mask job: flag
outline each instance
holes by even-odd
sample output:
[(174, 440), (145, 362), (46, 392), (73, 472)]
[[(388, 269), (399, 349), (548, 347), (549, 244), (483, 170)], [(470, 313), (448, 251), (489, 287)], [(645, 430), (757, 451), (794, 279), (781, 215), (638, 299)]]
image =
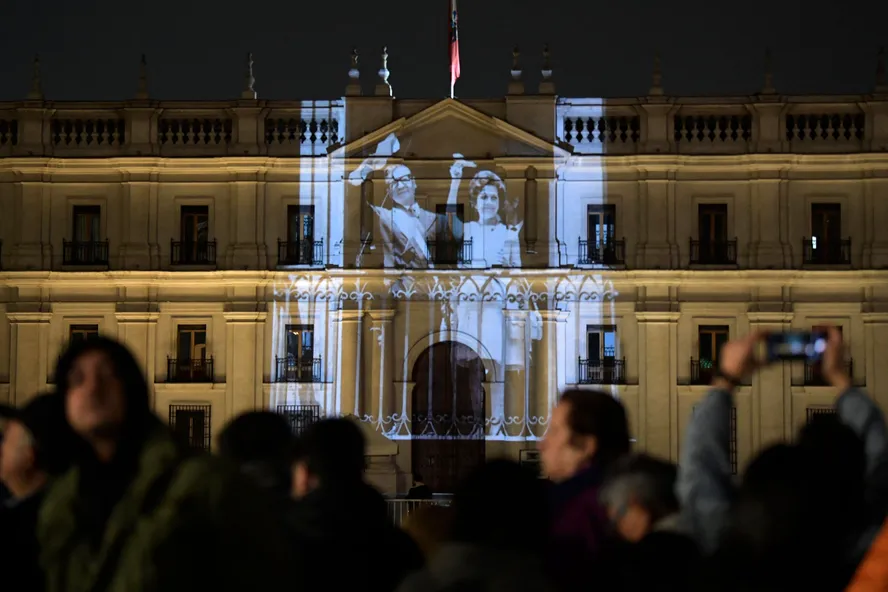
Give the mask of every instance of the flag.
[(453, 98), (455, 84), (460, 75), (459, 37), (458, 34), (458, 20), (456, 0), (450, 0), (451, 7), (450, 34), (450, 50), (451, 98)]

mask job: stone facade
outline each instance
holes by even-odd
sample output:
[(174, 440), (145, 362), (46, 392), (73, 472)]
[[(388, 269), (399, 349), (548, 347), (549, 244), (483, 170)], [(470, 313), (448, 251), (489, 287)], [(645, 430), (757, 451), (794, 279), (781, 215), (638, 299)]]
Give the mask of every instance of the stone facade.
[[(269, 408), (290, 412), (295, 425), (324, 415), (354, 414), (398, 446), (392, 462), (373, 457), (388, 492), (408, 488), (416, 441), (429, 436), (413, 408), (431, 387), (429, 348), (442, 343), (460, 343), (477, 361), (479, 399), (448, 420), (492, 454), (518, 455), (537, 444), (558, 391), (568, 387), (608, 389), (626, 403), (638, 448), (677, 460), (683, 434), (722, 340), (757, 328), (787, 330), (837, 323), (845, 334), (853, 377), (884, 406), (888, 401), (888, 315), (888, 96), (676, 98), (652, 90), (651, 96), (632, 100), (574, 99), (524, 92), (518, 76), (502, 100), (398, 100), (385, 93), (324, 101), (153, 102), (146, 98), (113, 104), (53, 104), (34, 91), (28, 101), (0, 106), (0, 402), (19, 404), (52, 384), (55, 359), (66, 341), (97, 331), (121, 338), (135, 350), (154, 384), (154, 408), (194, 442), (208, 444), (228, 419), (248, 409)], [(391, 193), (395, 166), (408, 166), (418, 205), (438, 215), (477, 208), (472, 194), (447, 201), (457, 158), (494, 173), (503, 183), (501, 199), (513, 195), (521, 223), (503, 226), (515, 252), (507, 265), (492, 255), (482, 234), (473, 235), (472, 253), (449, 259), (430, 254), (426, 265), (385, 268), (386, 242), (374, 221)], [(836, 395), (817, 383), (816, 369), (782, 363), (760, 373), (737, 394), (734, 448), (738, 467), (763, 445), (786, 438)], [(382, 168), (348, 183), (391, 137), (399, 141)]]

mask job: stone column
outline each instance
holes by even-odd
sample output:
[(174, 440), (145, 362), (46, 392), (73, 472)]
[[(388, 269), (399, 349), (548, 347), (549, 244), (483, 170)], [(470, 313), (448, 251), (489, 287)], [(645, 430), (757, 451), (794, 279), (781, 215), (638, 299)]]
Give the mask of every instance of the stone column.
[[(789, 364), (778, 363), (762, 368), (753, 374), (751, 403), (752, 407), (752, 450), (759, 450), (772, 444), (780, 442), (792, 437), (793, 429), (792, 423), (790, 382), (791, 368)], [(782, 332), (789, 329), (793, 317), (792, 313), (774, 312), (749, 312), (750, 331), (765, 331)]]
[(226, 324), (226, 401), (224, 422), (242, 413), (259, 409), (264, 405), (263, 384), (264, 351), (266, 312), (224, 312)]
[(335, 321), (338, 327), (338, 349), (336, 371), (334, 408), (326, 411), (331, 415), (354, 415), (359, 416), (360, 412), (358, 405), (361, 400), (361, 351), (360, 342), (362, 318), (365, 311), (345, 310), (340, 310)]
[(158, 381), (155, 375), (156, 355), (156, 328), (159, 312), (117, 312), (116, 317), (118, 329), (118, 339), (130, 348), (146, 375), (150, 384)]
[(502, 435), (507, 436), (525, 436), (529, 435), (526, 425), (527, 418), (529, 414), (527, 379), (528, 357), (527, 334), (527, 312), (520, 310), (504, 310), (503, 314), (506, 328), (505, 357), (506, 363), (504, 380), (505, 384), (502, 409)]
[(537, 205), (538, 186), (537, 177), (538, 173), (535, 167), (530, 166), (525, 171), (524, 200), (524, 220), (525, 224), (523, 228), (524, 239), (527, 252), (532, 254), (536, 249), (536, 243), (538, 239), (538, 230), (537, 219), (539, 215)]
[(47, 312), (11, 312), (7, 314), (10, 322), (10, 387), (9, 404), (15, 406), (20, 406), (30, 400), (33, 396), (46, 389), (48, 376), (55, 371), (56, 360), (54, 355), (50, 361), (49, 350), (49, 324), (52, 314)]
[(673, 312), (637, 312), (639, 342), (638, 355), (642, 362), (639, 366), (639, 402), (636, 440), (640, 450), (674, 460), (678, 458), (678, 439), (673, 436), (672, 427), (677, 424), (678, 413), (677, 400), (677, 324), (680, 314)]
[(532, 388), (528, 398), (528, 413), (527, 424), (531, 435), (541, 438), (548, 428), (548, 423), (552, 407), (557, 395), (557, 370), (556, 349), (555, 345), (557, 333), (556, 323), (560, 315), (560, 311), (554, 310), (541, 310), (537, 312), (540, 318), (539, 339), (533, 339), (531, 343), (530, 368), (533, 377)]
[(394, 332), (393, 328), (394, 310), (374, 310), (369, 312), (370, 320), (370, 353), (369, 362), (371, 366), (368, 373), (370, 384), (368, 389), (369, 395), (369, 405), (362, 405), (362, 409), (371, 417), (377, 431), (384, 433), (390, 432), (395, 426), (394, 415), (396, 411), (393, 386), (394, 366)]

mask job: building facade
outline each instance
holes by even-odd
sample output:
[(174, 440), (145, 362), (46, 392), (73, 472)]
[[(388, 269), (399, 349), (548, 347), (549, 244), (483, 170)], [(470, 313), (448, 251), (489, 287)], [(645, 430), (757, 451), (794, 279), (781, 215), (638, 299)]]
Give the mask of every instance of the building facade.
[[(263, 101), (247, 85), (240, 101), (156, 103), (141, 84), (138, 99), (116, 103), (53, 103), (43, 98), (37, 76), (28, 101), (0, 104), (0, 399), (15, 405), (52, 386), (55, 360), (66, 343), (102, 332), (125, 341), (139, 357), (154, 387), (154, 407), (192, 447), (207, 448), (227, 420), (249, 409), (272, 409), (287, 414), (296, 428), (329, 415), (356, 415), (381, 443), (371, 465), (375, 480), (389, 493), (404, 492), (414, 471), (441, 492), (485, 456), (504, 455), (531, 461), (559, 391), (570, 387), (606, 389), (626, 403), (637, 448), (675, 460), (695, 404), (704, 395), (722, 342), (755, 329), (780, 331), (838, 324), (846, 338), (851, 375), (883, 406), (888, 401), (888, 219), (888, 88), (882, 80), (870, 96), (781, 96), (768, 89), (752, 97), (686, 98), (664, 96), (657, 73), (649, 96), (627, 100), (558, 98), (548, 69), (537, 92), (526, 92), (517, 65), (506, 97), (490, 100), (397, 100), (384, 66), (372, 95), (361, 94), (355, 66), (345, 97), (328, 101)], [(836, 394), (821, 382), (816, 366), (786, 363), (769, 366), (738, 391), (732, 433), (733, 463), (741, 468), (757, 449), (791, 436), (813, 414), (825, 411)]]

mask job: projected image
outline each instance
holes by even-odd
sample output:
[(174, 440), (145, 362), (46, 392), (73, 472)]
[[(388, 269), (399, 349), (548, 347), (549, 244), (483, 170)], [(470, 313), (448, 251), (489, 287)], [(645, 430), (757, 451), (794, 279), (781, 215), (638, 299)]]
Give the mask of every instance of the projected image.
[[(464, 159), (460, 153), (454, 153), (449, 171), (451, 182), (445, 203), (436, 203), (434, 212), (424, 208), (417, 201), (417, 179), (407, 164), (390, 162), (400, 149), (400, 140), (392, 133), (378, 144), (373, 154), (348, 176), (353, 185), (361, 185), (376, 171), (384, 171), (385, 193), (381, 203), (367, 203), (375, 218), (376, 235), (373, 242), (382, 245), (385, 267), (424, 269), (437, 265), (467, 267), (516, 267), (521, 265), (519, 235), (523, 222), (518, 219), (518, 199), (509, 196), (503, 179), (491, 170), (480, 170), (475, 162)], [(468, 199), (460, 200), (461, 182), (467, 169), (475, 171), (467, 186)], [(369, 241), (365, 240), (358, 258), (359, 266)], [(464, 208), (465, 200), (469, 206), (467, 215)]]

